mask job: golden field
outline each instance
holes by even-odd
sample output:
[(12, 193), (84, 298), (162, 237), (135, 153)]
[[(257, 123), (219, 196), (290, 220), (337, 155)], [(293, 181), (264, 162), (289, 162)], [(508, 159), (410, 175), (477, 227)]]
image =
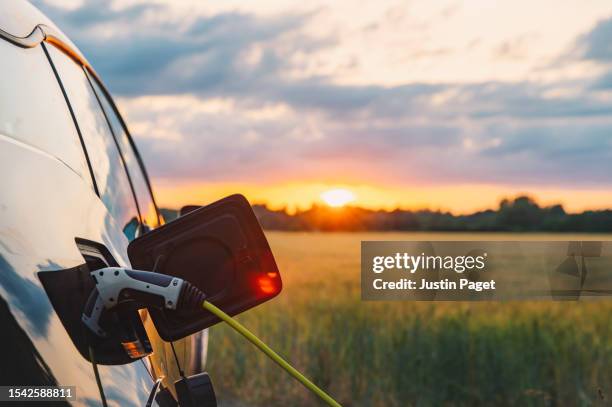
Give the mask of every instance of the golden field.
[[(612, 402), (612, 301), (475, 303), (381, 302), (362, 302), (360, 298), (360, 240), (465, 240), (516, 240), (525, 239), (548, 240), (595, 239), (608, 240), (609, 236), (410, 233), (315, 233), (267, 232), (268, 237), (278, 263), (284, 283), (283, 292), (275, 299), (239, 316), (239, 320), (345, 406), (513, 405), (572, 406), (607, 405)], [(305, 406), (322, 405), (317, 399), (229, 327), (219, 324), (211, 329), (207, 371), (211, 373), (222, 406)]]

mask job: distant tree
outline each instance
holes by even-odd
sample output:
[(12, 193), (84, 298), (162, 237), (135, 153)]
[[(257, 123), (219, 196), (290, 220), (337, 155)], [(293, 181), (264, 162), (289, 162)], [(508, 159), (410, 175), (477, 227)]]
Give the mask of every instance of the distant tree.
[(501, 201), (497, 216), (497, 224), (500, 230), (517, 231), (524, 231), (539, 230), (542, 219), (542, 212), (538, 204), (531, 198), (527, 196), (520, 196), (511, 201), (505, 199)]

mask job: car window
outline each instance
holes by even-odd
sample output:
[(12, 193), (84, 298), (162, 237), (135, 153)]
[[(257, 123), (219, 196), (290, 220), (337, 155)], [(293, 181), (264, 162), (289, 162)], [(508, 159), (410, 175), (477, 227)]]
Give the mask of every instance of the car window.
[(139, 224), (138, 212), (131, 187), (116, 143), (112, 134), (108, 123), (83, 68), (53, 46), (48, 49), (76, 117), (77, 123), (84, 141), (87, 154), (93, 169), (95, 181), (101, 199), (118, 224), (122, 227), (124, 233), (130, 241), (135, 237)]
[(131, 143), (118, 115), (103, 91), (95, 79), (90, 76), (91, 81), (100, 100), (103, 108), (111, 125), (114, 134), (124, 158), (126, 165), (138, 203), (143, 223), (151, 227), (158, 227), (158, 220), (156, 208), (147, 181)]
[(0, 82), (0, 136), (12, 138), (43, 151), (57, 158), (79, 175), (88, 183), (92, 183), (91, 177), (78, 134), (61, 90), (42, 47), (23, 49), (0, 39), (0, 71), (2, 75)]

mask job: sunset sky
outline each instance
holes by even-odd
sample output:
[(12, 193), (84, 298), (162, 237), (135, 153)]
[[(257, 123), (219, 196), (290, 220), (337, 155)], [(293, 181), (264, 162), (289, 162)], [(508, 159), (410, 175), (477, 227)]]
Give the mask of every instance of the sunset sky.
[(329, 189), (346, 189), (354, 195), (353, 204), (375, 208), (435, 208), (459, 213), (495, 206), (501, 197), (529, 193), (543, 203), (562, 202), (569, 211), (612, 207), (612, 3), (608, 1), (369, 1), (174, 1), (81, 1), (39, 0), (35, 3), (71, 37), (98, 71), (117, 100), (148, 167), (160, 205), (170, 207), (208, 202), (239, 191), (255, 202), (268, 202), (272, 206), (307, 207)]

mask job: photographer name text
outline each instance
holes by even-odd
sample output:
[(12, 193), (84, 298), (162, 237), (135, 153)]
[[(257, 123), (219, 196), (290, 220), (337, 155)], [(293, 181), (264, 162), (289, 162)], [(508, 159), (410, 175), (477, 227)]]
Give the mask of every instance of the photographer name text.
[(397, 281), (385, 281), (382, 279), (373, 279), (373, 288), (377, 290), (462, 290), (467, 290), (481, 292), (481, 291), (496, 290), (496, 284), (495, 280), (483, 281), (471, 281), (465, 278), (461, 278), (458, 282), (446, 279), (435, 281), (429, 281), (423, 278), (420, 281), (416, 280), (403, 278)]

